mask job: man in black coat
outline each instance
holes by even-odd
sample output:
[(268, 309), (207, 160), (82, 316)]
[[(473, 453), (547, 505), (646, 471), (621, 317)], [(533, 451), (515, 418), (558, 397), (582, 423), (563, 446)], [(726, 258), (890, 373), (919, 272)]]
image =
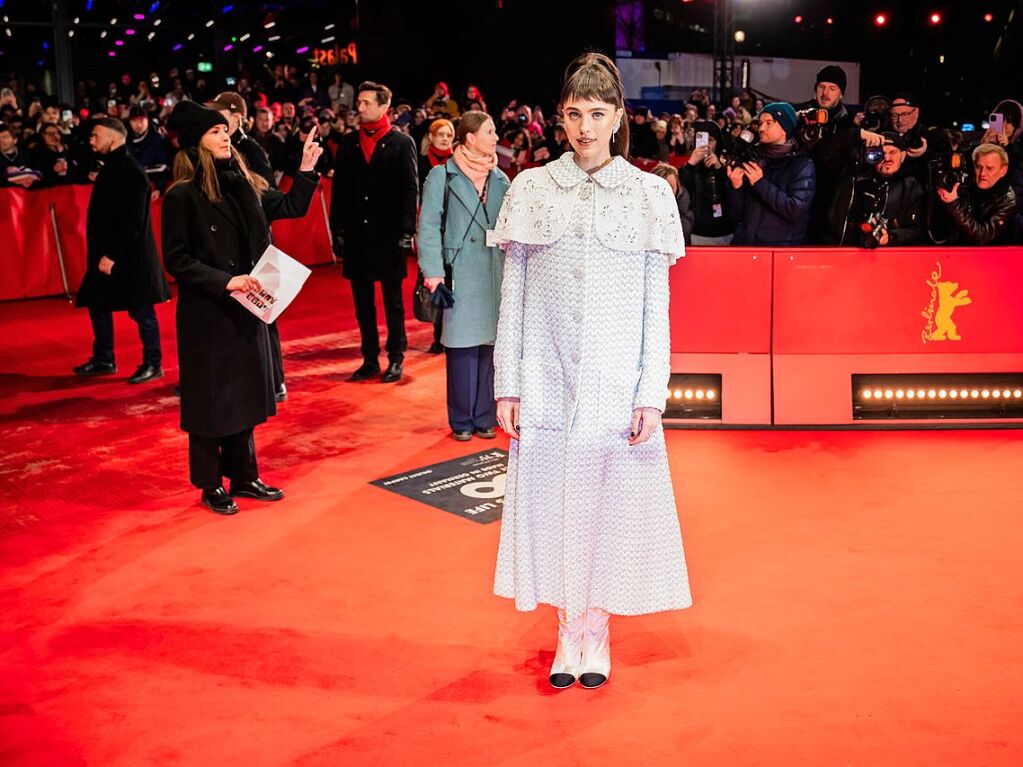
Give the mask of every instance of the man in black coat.
[(77, 305), (89, 308), (94, 334), (93, 354), (90, 360), (73, 370), (81, 377), (116, 373), (112, 311), (126, 310), (137, 324), (143, 347), (143, 363), (128, 380), (132, 385), (163, 377), (159, 326), (153, 305), (169, 299), (169, 292), (159, 260), (150, 219), (150, 186), (144, 170), (128, 152), (126, 145), (127, 132), (122, 122), (113, 118), (99, 118), (94, 122), (89, 144), (104, 160), (90, 198), (87, 216), (87, 267), (77, 298)]
[(389, 365), (381, 380), (386, 383), (401, 380), (403, 356), (407, 348), (401, 284), (407, 273), (407, 257), (416, 227), (418, 189), (417, 150), (410, 137), (391, 127), (387, 115), (391, 100), (391, 91), (383, 85), (367, 82), (358, 87), (357, 102), (360, 119), (360, 130), (344, 136), (339, 144), (332, 189), (331, 228), (335, 235), (335, 248), (343, 259), (343, 273), (351, 284), (362, 341), (361, 350), (365, 362), (352, 374), (352, 380), (364, 380), (380, 372), (378, 358), (380, 347), (376, 318), (375, 283), (381, 284), (388, 331), (386, 347)]
[(1009, 170), (1009, 158), (1005, 149), (999, 145), (987, 143), (980, 145), (973, 150), (974, 177), (964, 186), (956, 182), (950, 190), (938, 187), (938, 195), (956, 228), (955, 243), (983, 246), (988, 245), (1010, 244), (1013, 238), (1013, 219), (1016, 207), (1016, 197), (1007, 177)]
[(130, 153), (143, 168), (156, 193), (162, 192), (170, 175), (167, 141), (157, 130), (152, 129), (148, 114), (145, 109), (139, 106), (135, 106), (130, 109), (129, 118), (130, 133), (127, 145)]
[(904, 166), (906, 154), (903, 138), (894, 132), (888, 131), (881, 133), (883, 157), (866, 176), (848, 178), (840, 183), (822, 235), (824, 244), (870, 247), (904, 246), (920, 244), (924, 239), (924, 223), (926, 208), (926, 194), (915, 177), (906, 174)]

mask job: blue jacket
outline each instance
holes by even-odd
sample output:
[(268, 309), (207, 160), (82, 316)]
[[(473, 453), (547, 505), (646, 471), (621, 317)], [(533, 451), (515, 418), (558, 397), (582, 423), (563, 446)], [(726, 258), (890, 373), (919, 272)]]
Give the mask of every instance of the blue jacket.
[[(441, 343), (447, 347), (464, 348), (495, 343), (505, 253), (499, 248), (486, 246), (486, 232), (494, 227), (510, 182), (501, 169), (492, 170), (489, 177), (486, 206), (482, 205), (473, 183), (458, 169), (453, 159), (444, 164), (434, 167), (428, 175), (423, 189), (417, 239), (419, 263), (425, 277), (444, 276), (444, 264), (452, 264), (454, 306), (444, 311)], [(449, 189), (445, 233), (441, 239), (441, 213), (444, 203), (446, 173)]]
[(812, 158), (798, 150), (791, 154), (763, 163), (764, 177), (751, 187), (746, 182), (738, 191), (728, 184), (729, 213), (738, 224), (731, 244), (750, 246), (796, 246), (804, 243), (810, 218), (810, 209), (816, 186), (816, 175)]

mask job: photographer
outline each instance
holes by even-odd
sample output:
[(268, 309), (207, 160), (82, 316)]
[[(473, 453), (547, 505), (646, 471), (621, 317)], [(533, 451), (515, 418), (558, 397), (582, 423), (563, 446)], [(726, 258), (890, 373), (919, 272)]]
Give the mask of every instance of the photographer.
[(906, 156), (902, 138), (894, 132), (886, 132), (882, 134), (883, 143), (880, 148), (866, 147), (861, 164), (870, 167), (839, 184), (834, 204), (831, 208), (823, 238), (825, 243), (867, 247), (901, 246), (920, 243), (923, 239), (923, 224), (926, 201), (924, 190), (916, 179), (905, 174), (903, 167)]
[(986, 143), (975, 148), (972, 154), (974, 169), (973, 183), (964, 187), (957, 182), (950, 191), (939, 187), (938, 194), (958, 232), (957, 240), (960, 244), (979, 245), (1006, 244), (1011, 241), (1016, 203), (1016, 197), (1008, 181), (1009, 159), (1006, 150), (996, 144)]
[(917, 179), (925, 190), (931, 190), (935, 186), (931, 177), (931, 167), (947, 158), (952, 152), (946, 133), (937, 128), (923, 126), (920, 122), (920, 104), (909, 92), (898, 92), (892, 99), (889, 114), (892, 128), (902, 139), (906, 155), (904, 166), (904, 173)]
[[(838, 183), (853, 172), (856, 154), (862, 144), (880, 145), (881, 139), (877, 131), (884, 127), (880, 121), (867, 121), (865, 125), (859, 125), (848, 111), (843, 101), (848, 76), (840, 66), (830, 64), (818, 71), (814, 86), (814, 98), (797, 106), (800, 122), (799, 141), (810, 153), (817, 175), (817, 184), (811, 209), (808, 242), (820, 241), (822, 229), (835, 195)], [(821, 110), (826, 111), (826, 119), (820, 122), (817, 113)]]
[(695, 148), (680, 172), (681, 185), (689, 193), (694, 219), (692, 230), (692, 245), (729, 245), (735, 227), (726, 211), (726, 199), (728, 180), (722, 163), (717, 154), (722, 146), (722, 135), (716, 124), (698, 120), (693, 126), (695, 136), (702, 145)]
[(1014, 237), (1017, 241), (1023, 240), (1023, 137), (1023, 105), (1013, 100), (1007, 99), (1000, 102), (995, 108), (991, 116), (1001, 115), (1001, 130), (998, 125), (990, 126), (983, 136), (982, 143), (990, 143), (999, 145), (1005, 148), (1009, 159), (1008, 181), (1015, 194), (1017, 206), (1015, 214)]
[(767, 105), (758, 117), (759, 143), (759, 158), (738, 164), (730, 163), (726, 172), (730, 183), (728, 198), (731, 214), (737, 225), (732, 244), (750, 246), (794, 246), (803, 244), (809, 223), (809, 215), (816, 182), (816, 175), (812, 159), (797, 146), (795, 139), (797, 120), (794, 108), (788, 103), (776, 102)]

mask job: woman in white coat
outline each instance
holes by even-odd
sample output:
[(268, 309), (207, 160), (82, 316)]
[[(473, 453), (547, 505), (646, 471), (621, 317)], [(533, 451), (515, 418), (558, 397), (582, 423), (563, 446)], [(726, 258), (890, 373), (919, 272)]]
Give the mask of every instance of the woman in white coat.
[(554, 687), (600, 687), (610, 675), (608, 614), (631, 615), (686, 608), (692, 602), (660, 418), (666, 398), (670, 370), (668, 267), (685, 252), (678, 208), (667, 182), (628, 163), (628, 127), (624, 115), (624, 92), (617, 68), (606, 56), (589, 52), (568, 66), (561, 95), (566, 131), (574, 151), (543, 167), (520, 173), (507, 193), (492, 240), (505, 248), (506, 258), (495, 357), (495, 392), (499, 425), (512, 437), (495, 587), (496, 594), (514, 599), (518, 610), (532, 610), (542, 603), (559, 608), (558, 645), (549, 680)]

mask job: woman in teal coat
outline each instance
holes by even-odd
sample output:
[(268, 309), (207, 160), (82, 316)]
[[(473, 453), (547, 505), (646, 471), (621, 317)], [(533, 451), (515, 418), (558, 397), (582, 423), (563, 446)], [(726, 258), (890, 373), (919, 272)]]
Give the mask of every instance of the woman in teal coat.
[(473, 111), (462, 115), (457, 131), (458, 144), (450, 161), (431, 170), (424, 185), (418, 232), (419, 262), (428, 288), (433, 290), (444, 281), (445, 266), (451, 270), (454, 305), (444, 311), (441, 342), (446, 349), (448, 416), (453, 438), (462, 441), (470, 440), (474, 432), (485, 440), (495, 438), (496, 416), (493, 357), (504, 263), (503, 250), (487, 247), (487, 232), (493, 229), (509, 185), (508, 177), (497, 167), (496, 149), (498, 138), (493, 120), (483, 112)]

